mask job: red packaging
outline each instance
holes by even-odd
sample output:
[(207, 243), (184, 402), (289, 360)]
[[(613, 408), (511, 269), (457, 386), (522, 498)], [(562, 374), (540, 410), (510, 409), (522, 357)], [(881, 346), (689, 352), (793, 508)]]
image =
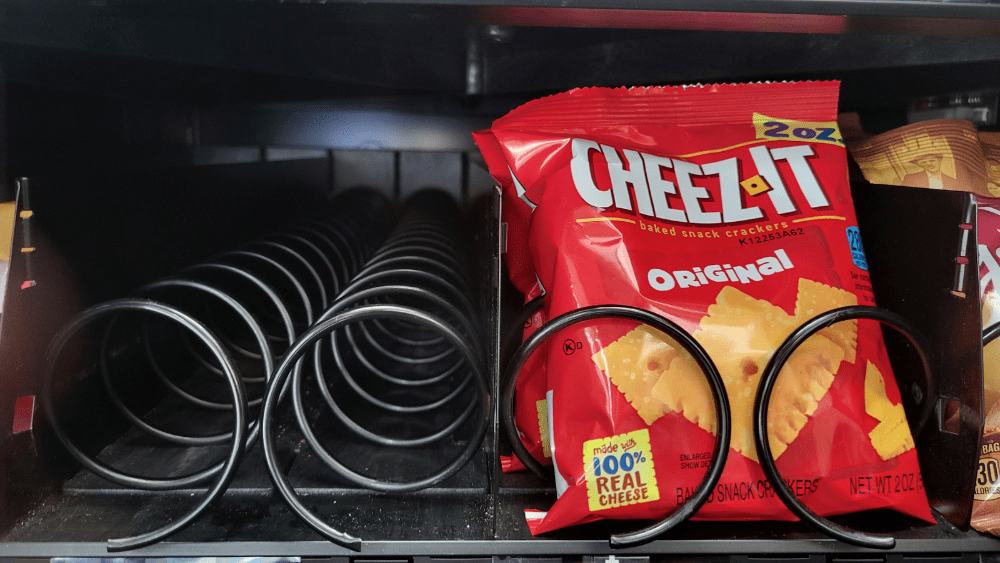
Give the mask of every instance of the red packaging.
[[(543, 466), (552, 466), (548, 430), (548, 403), (546, 397), (546, 375), (544, 369), (544, 354), (536, 354), (531, 357), (522, 370), (517, 382), (516, 393), (519, 402), (515, 412), (515, 425), (522, 443), (527, 451)], [(526, 339), (544, 324), (543, 313), (539, 311), (532, 314), (523, 328), (523, 338)], [(524, 465), (515, 455), (510, 456), (501, 456), (501, 467), (504, 472), (514, 472), (526, 469)], [(529, 295), (527, 301), (531, 301), (535, 296)]]
[[(544, 319), (590, 305), (621, 304), (650, 310), (677, 322), (708, 350), (725, 381), (733, 419), (731, 447), (721, 480), (696, 517), (704, 519), (794, 519), (765, 480), (753, 447), (751, 417), (756, 386), (768, 358), (795, 327), (825, 310), (849, 304), (874, 304), (847, 180), (846, 155), (836, 124), (837, 82), (579, 90), (529, 102), (474, 136), (494, 177), (503, 190), (510, 277), (523, 293), (544, 288)], [(714, 445), (715, 415), (706, 381), (688, 355), (672, 352), (667, 339), (637, 322), (602, 320), (561, 331), (542, 352), (548, 404), (549, 438), (559, 498), (551, 509), (526, 513), (531, 532), (538, 533), (600, 519), (658, 519), (678, 508), (700, 482)], [(899, 394), (876, 322), (852, 321), (835, 325), (810, 338), (789, 361), (777, 381), (768, 419), (773, 453), (783, 478), (811, 509), (825, 516), (887, 506), (932, 522)]]
[[(516, 426), (524, 448), (541, 464), (547, 466), (552, 464), (548, 440), (545, 366), (537, 353), (527, 362), (518, 379), (517, 388)], [(502, 156), (502, 150), (493, 136), (474, 135), (494, 178), (504, 187), (504, 202), (503, 219), (506, 226), (507, 240), (525, 240), (531, 213), (535, 205), (523, 197), (524, 188), (516, 181)], [(509, 278), (520, 292), (525, 294), (525, 304), (542, 295), (544, 291), (537, 277), (529, 254), (524, 252), (505, 253)], [(522, 471), (525, 467), (516, 456), (501, 456), (501, 467), (504, 472)], [(540, 312), (531, 316), (531, 324), (524, 326), (523, 339), (542, 326), (544, 312)], [(507, 202), (516, 197), (518, 203), (511, 205)]]

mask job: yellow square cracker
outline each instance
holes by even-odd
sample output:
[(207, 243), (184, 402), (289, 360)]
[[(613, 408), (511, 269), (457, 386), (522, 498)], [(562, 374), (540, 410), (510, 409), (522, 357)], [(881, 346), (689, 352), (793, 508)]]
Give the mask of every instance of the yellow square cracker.
[[(841, 289), (828, 286), (824, 284), (803, 278), (799, 278), (798, 293), (795, 312), (796, 323), (800, 325), (812, 318), (825, 312), (839, 307), (857, 305), (857, 297), (853, 294)], [(844, 348), (846, 361), (853, 364), (856, 360), (857, 336), (857, 319), (837, 323), (818, 332)]]
[(695, 337), (711, 356), (723, 379), (729, 401), (732, 428), (731, 447), (745, 456), (756, 460), (752, 430), (752, 419), (753, 403), (760, 376), (767, 359), (763, 354), (750, 355), (745, 352), (740, 354), (731, 351), (733, 342), (732, 337), (740, 334), (734, 331), (719, 331), (710, 328), (696, 333)]
[[(713, 359), (723, 379), (729, 400), (732, 420), (731, 447), (751, 459), (758, 460), (753, 440), (753, 405), (762, 372), (777, 348), (801, 322), (826, 310), (857, 302), (852, 294), (808, 280), (800, 280), (795, 316), (765, 300), (756, 299), (731, 286), (724, 286), (693, 335)], [(643, 324), (592, 356), (594, 360), (649, 425), (669, 411), (676, 412), (709, 432), (716, 433), (714, 404), (707, 380), (691, 356), (668, 343), (673, 341), (659, 332)], [(769, 438), (775, 458), (779, 458), (797, 436), (830, 388), (841, 363), (849, 358), (853, 361), (856, 347), (856, 324), (843, 323), (820, 332), (802, 344), (783, 369), (773, 391), (768, 423)]]
[(759, 175), (755, 175), (754, 177), (743, 180), (740, 184), (747, 193), (752, 196), (758, 195), (766, 192), (772, 189), (770, 185)]
[(672, 411), (679, 413), (687, 419), (712, 434), (716, 434), (716, 416), (713, 398), (708, 381), (691, 355), (682, 351), (663, 373), (651, 391), (651, 396)]
[(647, 395), (640, 398), (636, 401), (632, 403), (637, 412), (647, 425), (651, 425), (669, 411), (668, 408), (661, 402), (657, 400), (650, 395)]
[(729, 338), (735, 342), (741, 342), (744, 348), (731, 352), (736, 354), (745, 353), (751, 355), (765, 354), (769, 357), (792, 331), (795, 327), (794, 320), (782, 309), (766, 301), (755, 299), (733, 287), (727, 286), (720, 291), (715, 304), (709, 307), (707, 316), (700, 321), (701, 331), (715, 332), (720, 335), (731, 332), (738, 332), (742, 334)]
[(768, 414), (768, 435), (773, 457), (777, 460), (796, 437), (817, 409), (819, 401), (826, 395), (845, 356), (843, 348), (821, 334), (816, 334), (805, 341), (788, 360), (780, 373), (773, 389)]
[(548, 416), (548, 403), (546, 399), (536, 401), (536, 410), (539, 428), (539, 432), (542, 448), (542, 453), (545, 458), (551, 458), (551, 448), (549, 435)]
[(753, 405), (761, 375), (770, 357), (794, 328), (794, 319), (780, 308), (766, 301), (755, 299), (733, 287), (727, 286), (720, 291), (715, 304), (709, 307), (707, 316), (701, 320), (700, 327), (693, 335), (712, 357), (723, 379), (729, 400), (732, 420), (732, 432), (731, 447), (751, 459), (757, 460), (753, 437)]
[(593, 355), (592, 360), (609, 378), (632, 405), (647, 424), (651, 424), (664, 415), (668, 408), (660, 401), (651, 396), (651, 390), (659, 378), (662, 371), (676, 354), (668, 343), (668, 336), (645, 325), (641, 325)]
[(657, 372), (646, 370), (625, 371), (613, 369), (607, 373), (612, 381), (625, 396), (645, 422), (650, 425), (666, 413), (666, 408), (664, 404), (652, 397), (651, 391), (661, 374)]
[(868, 361), (866, 369), (865, 382), (865, 407), (866, 413), (880, 421), (884, 420), (889, 416), (889, 412), (893, 407), (893, 405), (886, 395), (886, 390), (884, 378), (872, 362)]
[(602, 371), (608, 372), (609, 366), (620, 368), (634, 364), (637, 358), (636, 353), (641, 347), (645, 332), (649, 329), (643, 330), (645, 326), (640, 326), (602, 349), (593, 355), (592, 359)]
[(869, 434), (873, 446), (883, 460), (891, 459), (914, 448), (915, 444), (909, 429), (902, 403), (893, 406), (886, 419), (878, 424)]
[[(733, 418), (733, 430), (732, 447), (756, 460), (752, 435), (752, 418), (753, 402), (760, 376), (771, 354), (793, 329), (793, 319), (780, 308), (766, 301), (755, 299), (733, 287), (725, 286), (720, 292), (694, 336), (712, 357), (724, 380)], [(682, 414), (685, 418), (712, 433), (716, 433), (716, 416), (710, 388), (704, 375), (692, 357), (685, 352), (672, 361), (652, 389), (652, 397), (672, 411)]]
[[(728, 286), (720, 292), (715, 304), (710, 307), (694, 336), (712, 356), (723, 378), (729, 399), (733, 426), (732, 447), (750, 459), (758, 460), (753, 437), (753, 406), (762, 372), (776, 349), (799, 324), (799, 320), (769, 302), (752, 298), (733, 287)], [(836, 373), (848, 353), (840, 343), (824, 335), (815, 335), (799, 347), (783, 368), (773, 391), (769, 411), (769, 439), (774, 457), (778, 458), (798, 435), (832, 384)], [(808, 283), (806, 295), (808, 301), (810, 289), (823, 284)]]
[(865, 388), (865, 404), (866, 412), (881, 422), (869, 433), (872, 445), (883, 460), (887, 460), (897, 456), (911, 449), (915, 446), (906, 418), (902, 404), (894, 404), (887, 398), (884, 378), (874, 364), (868, 362), (866, 371)]

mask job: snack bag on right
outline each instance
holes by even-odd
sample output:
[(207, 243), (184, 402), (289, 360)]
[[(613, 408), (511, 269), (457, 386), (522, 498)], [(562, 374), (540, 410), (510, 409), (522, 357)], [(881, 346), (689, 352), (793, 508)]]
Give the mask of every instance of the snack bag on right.
[(991, 227), (1000, 215), (1000, 133), (979, 133), (972, 122), (957, 120), (931, 120), (900, 127), (878, 135), (865, 137), (847, 142), (847, 147), (867, 180), (872, 183), (967, 192), (976, 194), (979, 211), (977, 218), (982, 225), (978, 230), (982, 306), (984, 327), (1000, 320), (1000, 309), (997, 305), (993, 279), (1000, 274), (995, 251), (1000, 247), (1000, 232)]
[(848, 150), (870, 183), (970, 192), (982, 197), (991, 198), (1000, 195), (991, 193), (987, 184), (987, 168), (977, 129), (971, 122), (958, 120), (931, 120), (900, 127), (881, 134), (854, 141), (847, 141)]
[[(971, 523), (975, 529), (1000, 536), (1000, 339), (984, 347), (983, 353), (984, 367), (984, 408), (986, 415)], [(998, 199), (979, 198), (978, 203), (979, 240), (978, 249), (980, 263), (980, 287), (982, 303), (982, 320), (984, 329), (1000, 321), (1000, 225), (1000, 133), (979, 133), (985, 162), (987, 190)]]

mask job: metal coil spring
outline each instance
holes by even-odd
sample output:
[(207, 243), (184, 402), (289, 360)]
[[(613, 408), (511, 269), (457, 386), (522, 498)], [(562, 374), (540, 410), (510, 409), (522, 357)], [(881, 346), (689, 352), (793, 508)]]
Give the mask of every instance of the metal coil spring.
[[(284, 474), (275, 451), (274, 418), (281, 396), (290, 383), (294, 415), (301, 433), (318, 460), (342, 482), (384, 493), (412, 492), (433, 486), (458, 473), (479, 450), (487, 432), (490, 408), (480, 316), (472, 299), (473, 286), (465, 270), (459, 233), (453, 229), (454, 217), (434, 194), (425, 194), (410, 201), (399, 225), (351, 279), (312, 327), (291, 346), (277, 369), (265, 399), (263, 425), (265, 459), (275, 485), (291, 509), (318, 532), (332, 541), (357, 549), (362, 541), (331, 526), (304, 506)], [(332, 415), (325, 428), (334, 428), (339, 447), (346, 441), (386, 449), (397, 470), (391, 478), (351, 466), (343, 447), (331, 452), (329, 434), (316, 429), (317, 417), (310, 421), (306, 381), (309, 377), (317, 388), (318, 400)], [(422, 448), (440, 462), (422, 475), (411, 475), (401, 451)]]
[[(134, 549), (160, 541), (189, 524), (227, 488), (244, 453), (254, 446), (261, 433), (260, 419), (250, 410), (260, 406), (275, 366), (298, 336), (310, 326), (357, 273), (379, 243), (388, 215), (384, 200), (366, 193), (349, 193), (335, 201), (328, 212), (283, 231), (262, 238), (139, 288), (132, 297), (104, 303), (85, 310), (59, 331), (49, 348), (42, 398), (43, 405), (54, 432), (73, 457), (94, 474), (120, 486), (164, 492), (215, 482), (196, 507), (162, 528), (133, 537), (108, 540), (108, 550)], [(207, 467), (170, 478), (151, 478), (132, 474), (104, 463), (77, 447), (58, 417), (53, 398), (61, 365), (59, 358), (82, 329), (102, 318), (106, 319), (97, 344), (96, 368), (109, 401), (136, 430), (168, 444), (197, 448), (229, 445), (227, 457)], [(149, 405), (138, 406), (121, 392), (123, 382), (119, 358), (138, 356), (141, 367), (128, 373), (128, 380), (140, 380), (145, 372), (171, 396), (206, 424), (186, 424), (224, 430), (198, 434), (165, 428), (150, 419)], [(149, 382), (126, 381), (131, 395), (149, 393)], [(138, 322), (128, 316), (143, 315)]]

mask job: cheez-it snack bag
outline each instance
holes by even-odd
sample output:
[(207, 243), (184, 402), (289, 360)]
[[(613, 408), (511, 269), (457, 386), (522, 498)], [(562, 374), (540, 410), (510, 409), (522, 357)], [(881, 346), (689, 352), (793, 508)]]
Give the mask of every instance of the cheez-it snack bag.
[[(584, 88), (536, 100), (516, 109), (474, 137), (501, 190), (508, 237), (507, 263), (512, 280), (523, 293), (544, 292), (543, 318), (549, 319), (588, 305), (617, 304), (643, 308), (673, 320), (691, 334), (712, 357), (724, 381), (732, 416), (732, 438), (723, 476), (695, 517), (703, 519), (795, 519), (776, 496), (760, 467), (752, 433), (753, 404), (762, 373), (777, 347), (802, 323), (831, 308), (874, 302), (847, 180), (846, 153), (836, 122), (837, 82), (812, 82), (619, 89)], [(687, 501), (711, 462), (717, 423), (714, 402), (698, 363), (666, 335), (639, 323), (605, 319), (566, 328), (535, 354), (546, 383), (548, 439), (558, 498), (550, 510), (525, 512), (532, 534), (601, 519), (660, 519)], [(852, 320), (828, 327), (805, 342), (784, 366), (775, 386), (768, 421), (769, 438), (780, 472), (794, 493), (821, 516), (888, 507), (932, 522), (914, 448), (878, 324)], [(537, 419), (533, 397), (516, 397), (515, 408), (530, 411), (526, 426)]]

